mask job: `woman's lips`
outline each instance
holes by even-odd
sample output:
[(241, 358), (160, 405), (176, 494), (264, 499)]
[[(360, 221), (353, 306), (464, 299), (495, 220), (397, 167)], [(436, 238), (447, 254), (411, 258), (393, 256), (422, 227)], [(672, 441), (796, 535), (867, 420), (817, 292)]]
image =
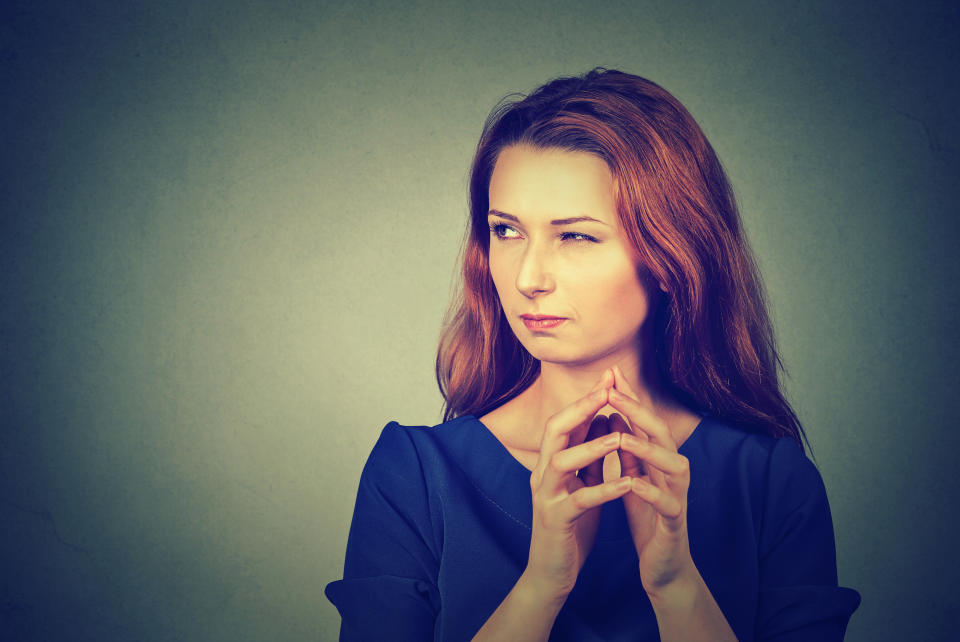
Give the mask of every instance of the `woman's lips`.
[(522, 315), (521, 318), (526, 327), (531, 330), (542, 330), (555, 328), (565, 321), (566, 318), (541, 315)]

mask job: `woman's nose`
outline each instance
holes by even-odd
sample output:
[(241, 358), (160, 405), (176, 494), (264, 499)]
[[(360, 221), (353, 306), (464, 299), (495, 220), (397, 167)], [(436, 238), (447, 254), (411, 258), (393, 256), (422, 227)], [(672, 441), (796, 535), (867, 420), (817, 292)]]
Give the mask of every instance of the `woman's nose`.
[(539, 295), (552, 291), (554, 287), (554, 281), (548, 258), (542, 250), (531, 244), (526, 247), (517, 275), (516, 282), (517, 289), (528, 298), (533, 298)]

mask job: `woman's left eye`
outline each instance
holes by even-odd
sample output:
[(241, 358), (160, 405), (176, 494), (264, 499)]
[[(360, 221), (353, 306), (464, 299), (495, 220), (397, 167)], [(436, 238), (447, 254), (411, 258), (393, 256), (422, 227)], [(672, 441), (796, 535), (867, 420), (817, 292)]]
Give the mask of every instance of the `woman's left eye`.
[(566, 241), (568, 240), (573, 241), (585, 241), (595, 243), (599, 241), (595, 238), (585, 234), (573, 232), (565, 232), (560, 235), (561, 240)]

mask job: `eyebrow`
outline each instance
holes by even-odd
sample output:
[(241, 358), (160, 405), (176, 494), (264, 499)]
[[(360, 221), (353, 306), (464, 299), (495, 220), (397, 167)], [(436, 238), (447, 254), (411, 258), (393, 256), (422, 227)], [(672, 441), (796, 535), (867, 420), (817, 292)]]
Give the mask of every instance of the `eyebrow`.
[[(588, 216), (578, 216), (580, 217), (575, 217), (560, 219), (555, 219), (550, 221), (551, 225), (560, 226), (580, 222), (594, 222), (609, 226), (607, 223)], [(509, 220), (520, 223), (519, 219), (515, 216), (495, 209), (490, 209), (487, 216), (494, 215)]]

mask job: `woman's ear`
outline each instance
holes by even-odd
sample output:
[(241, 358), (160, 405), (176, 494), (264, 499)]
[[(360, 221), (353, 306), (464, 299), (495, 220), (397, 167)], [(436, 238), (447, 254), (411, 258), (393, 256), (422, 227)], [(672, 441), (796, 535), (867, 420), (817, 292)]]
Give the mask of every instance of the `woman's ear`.
[(662, 283), (658, 283), (659, 287), (659, 289), (665, 293), (667, 293), (669, 292), (665, 285)]

